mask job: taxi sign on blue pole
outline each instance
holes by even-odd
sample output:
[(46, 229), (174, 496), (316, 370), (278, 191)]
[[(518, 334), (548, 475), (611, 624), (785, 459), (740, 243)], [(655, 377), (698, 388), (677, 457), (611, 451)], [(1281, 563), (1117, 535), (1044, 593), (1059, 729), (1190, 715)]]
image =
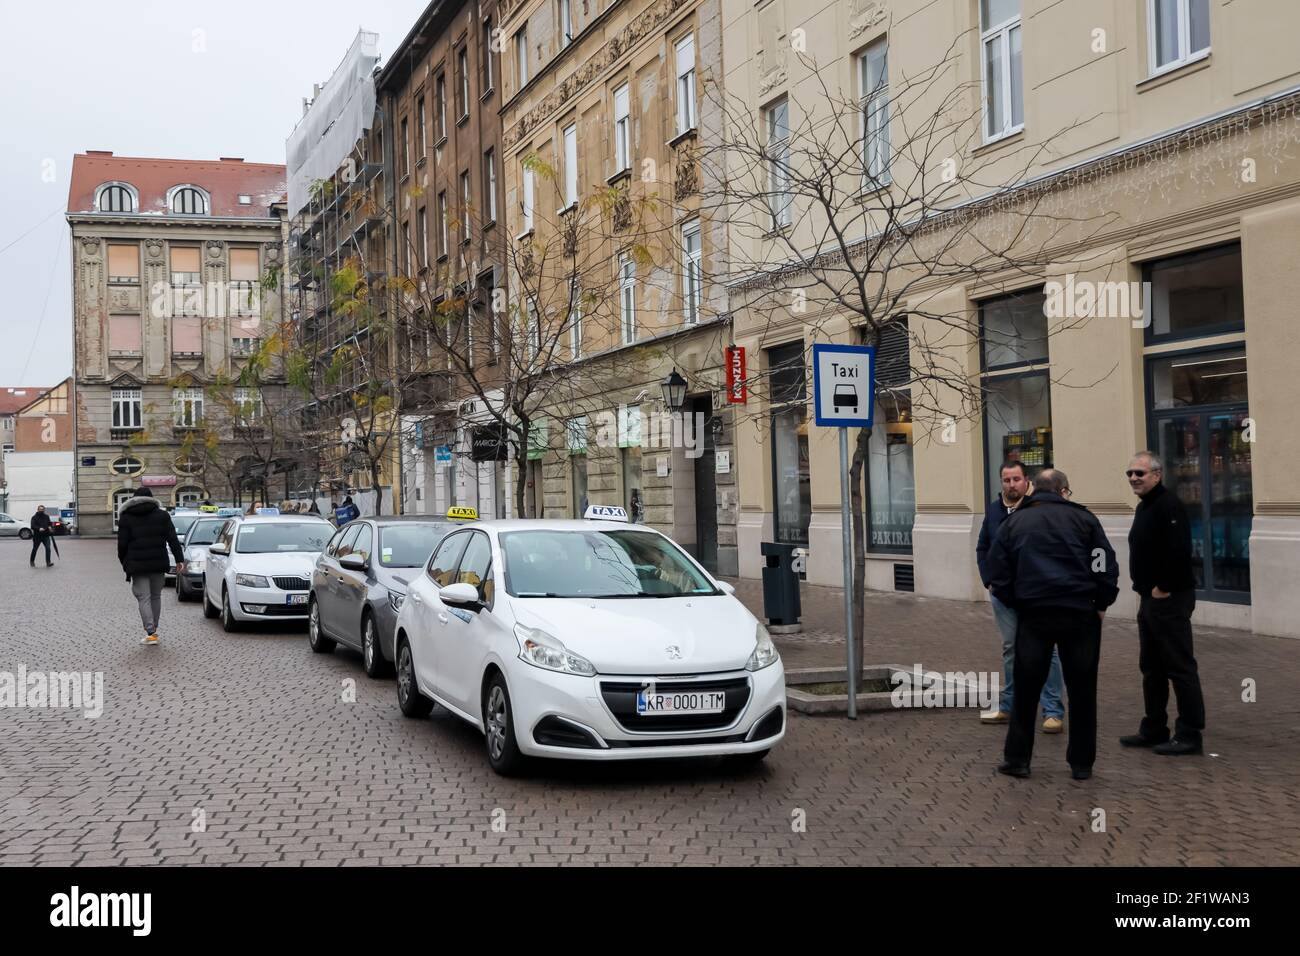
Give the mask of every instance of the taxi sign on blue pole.
[(875, 380), (875, 347), (869, 346), (813, 344), (813, 356), (815, 423), (819, 426), (845, 428), (850, 427), (871, 428), (873, 423)]

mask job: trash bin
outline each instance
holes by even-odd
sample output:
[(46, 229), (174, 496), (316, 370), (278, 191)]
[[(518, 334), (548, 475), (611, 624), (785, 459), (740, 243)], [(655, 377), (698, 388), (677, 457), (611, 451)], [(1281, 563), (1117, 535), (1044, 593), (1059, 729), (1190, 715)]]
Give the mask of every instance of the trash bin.
[(761, 553), (766, 559), (762, 571), (764, 614), (770, 626), (793, 627), (799, 624), (801, 613), (799, 578), (794, 568), (794, 553), (797, 549), (796, 545), (767, 542), (761, 542)]

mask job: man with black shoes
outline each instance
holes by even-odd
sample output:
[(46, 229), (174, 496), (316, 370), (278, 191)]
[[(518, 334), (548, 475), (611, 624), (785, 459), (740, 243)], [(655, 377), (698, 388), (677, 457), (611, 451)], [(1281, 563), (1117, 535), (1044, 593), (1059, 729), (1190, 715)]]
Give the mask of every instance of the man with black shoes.
[(1013, 675), (1016, 689), (1000, 773), (1022, 778), (1029, 775), (1034, 738), (1033, 727), (1040, 695), (1049, 672), (1054, 650), (1058, 650), (1071, 713), (1066, 757), (1076, 781), (1090, 778), (1096, 753), (1097, 685), (1102, 619), (1118, 594), (1118, 570), (1115, 555), (1097, 518), (1086, 508), (1069, 500), (1070, 490), (1065, 473), (1048, 468), (1034, 478), (1035, 493), (1003, 521), (988, 557), (989, 580), (994, 596), (1018, 612)]
[[(1175, 493), (1164, 487), (1162, 459), (1150, 451), (1141, 451), (1131, 460), (1126, 476), (1134, 493), (1140, 497), (1129, 536), (1132, 587), (1140, 596), (1138, 619), (1140, 657), (1145, 711), (1138, 733), (1120, 738), (1125, 747), (1150, 747), (1159, 755), (1201, 755), (1205, 714), (1190, 620), (1196, 602), (1190, 527), (1186, 509)], [(1178, 709), (1173, 738), (1170, 738), (1166, 711), (1172, 682)]]

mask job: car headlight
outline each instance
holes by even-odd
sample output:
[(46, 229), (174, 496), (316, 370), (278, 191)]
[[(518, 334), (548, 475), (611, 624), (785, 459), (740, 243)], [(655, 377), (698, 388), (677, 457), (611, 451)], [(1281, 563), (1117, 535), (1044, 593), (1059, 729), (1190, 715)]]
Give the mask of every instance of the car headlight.
[(746, 665), (746, 671), (758, 671), (779, 661), (779, 654), (766, 627), (758, 621), (756, 631), (756, 638), (757, 644)]
[(526, 662), (544, 669), (583, 676), (592, 676), (596, 674), (594, 666), (584, 658), (571, 652), (556, 638), (541, 629), (533, 628), (517, 623), (514, 630), (520, 645), (520, 658)]
[(388, 597), (391, 608), (395, 611), (400, 611), (405, 599), (405, 593), (389, 589), (388, 592)]
[(237, 585), (255, 588), (267, 588), (270, 586), (266, 577), (258, 575), (242, 574), (237, 574), (235, 582)]

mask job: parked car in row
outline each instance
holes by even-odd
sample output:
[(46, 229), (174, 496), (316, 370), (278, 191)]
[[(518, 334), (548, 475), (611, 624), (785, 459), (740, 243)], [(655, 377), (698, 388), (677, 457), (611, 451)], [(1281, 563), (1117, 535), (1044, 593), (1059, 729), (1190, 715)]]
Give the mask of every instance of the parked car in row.
[(188, 529), (183, 535), (178, 531), (185, 557), (186, 574), (177, 577), (176, 588), (178, 601), (187, 601), (198, 596), (203, 587), (203, 578), (209, 546), (214, 543), (227, 518), (200, 514), (195, 521), (189, 523)]
[(484, 733), (488, 762), (500, 774), (516, 773), (528, 756), (605, 760), (722, 755), (740, 762), (758, 762), (784, 737), (785, 683), (780, 657), (764, 626), (733, 596), (734, 589), (713, 579), (694, 559), (661, 532), (627, 524), (624, 509), (597, 505), (587, 513), (617, 520), (515, 520), (476, 522), (444, 536), (421, 572), (411, 578), (396, 621), (397, 700), (404, 715), (420, 718), (437, 703)]
[[(366, 674), (373, 678), (389, 675), (394, 659), (393, 641), (396, 622), (410, 579), (419, 573), (443, 537), (458, 525), (452, 520), (421, 516), (393, 516), (355, 519), (336, 532), (316, 562), (312, 576), (308, 615), (308, 639), (313, 652), (330, 653), (339, 642), (361, 653)], [(456, 509), (462, 517), (477, 518), (477, 513), (469, 509)]]
[[(199, 518), (201, 514), (196, 510), (179, 508), (169, 513), (178, 538), (183, 542), (187, 532), (192, 524)], [(165, 582), (174, 583), (176, 579), (176, 562), (175, 557), (171, 552), (170, 548), (164, 548), (168, 556), (168, 570), (165, 576)]]

